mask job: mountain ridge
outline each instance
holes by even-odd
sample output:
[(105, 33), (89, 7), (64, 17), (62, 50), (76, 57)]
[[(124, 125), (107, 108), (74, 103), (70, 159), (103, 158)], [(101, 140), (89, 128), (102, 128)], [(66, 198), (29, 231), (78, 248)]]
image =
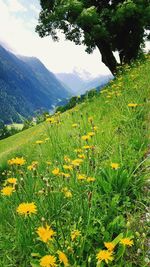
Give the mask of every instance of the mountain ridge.
[[(28, 58), (28, 63), (22, 60), (20, 56), (17, 56), (10, 52), (0, 45), (0, 103), (1, 107), (0, 114), (0, 119), (4, 121), (5, 123), (9, 123), (13, 121), (17, 122), (21, 121), (23, 117), (32, 116), (36, 110), (40, 110), (44, 109), (49, 110), (60, 101), (58, 100), (68, 98), (69, 94), (67, 90), (58, 80), (43, 64), (39, 59), (35, 58)], [(40, 69), (41, 76), (38, 71), (36, 71), (35, 64), (35, 60), (38, 69)]]

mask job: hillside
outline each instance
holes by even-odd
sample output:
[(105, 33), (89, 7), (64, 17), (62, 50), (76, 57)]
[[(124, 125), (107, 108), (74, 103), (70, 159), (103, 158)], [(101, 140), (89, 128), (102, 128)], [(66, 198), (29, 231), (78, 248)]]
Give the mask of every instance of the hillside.
[(16, 122), (20, 122), (23, 117), (27, 117), (34, 114), (38, 110), (49, 110), (61, 100), (59, 99), (64, 99), (69, 96), (68, 92), (51, 72), (48, 71), (45, 67), (38, 59), (32, 58), (25, 58), (21, 59), (9, 52), (0, 45), (0, 107), (1, 105), (0, 114), (0, 119), (7, 123)]
[(1, 220), (0, 243), (0, 266), (10, 267), (8, 266), (34, 267), (49, 266), (50, 262), (55, 266), (90, 267), (102, 266), (127, 267), (144, 267), (148, 266), (147, 244), (148, 222), (145, 215), (147, 210), (147, 177), (146, 156), (148, 148), (150, 132), (149, 122), (150, 110), (150, 57), (147, 56), (146, 60), (135, 64), (131, 67), (125, 66), (122, 74), (112, 81), (95, 97), (86, 100), (72, 109), (62, 114), (56, 114), (52, 117), (48, 117), (45, 122), (16, 135), (0, 141), (1, 194), (0, 199), (0, 216)]

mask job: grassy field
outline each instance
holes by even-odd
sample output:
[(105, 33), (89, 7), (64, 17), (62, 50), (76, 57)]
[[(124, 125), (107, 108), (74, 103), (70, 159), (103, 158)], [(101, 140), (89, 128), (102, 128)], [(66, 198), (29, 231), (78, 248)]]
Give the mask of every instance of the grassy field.
[(150, 64), (148, 56), (146, 61), (140, 62), (130, 68), (125, 66), (124, 73), (109, 84), (99, 95), (87, 100), (73, 109), (61, 114), (57, 114), (43, 123), (15, 135), (0, 142), (1, 193), (0, 198), (0, 216), (1, 220), (0, 227), (0, 266), (11, 267), (37, 267), (41, 266), (45, 267), (66, 266), (83, 267), (106, 266), (131, 267), (135, 266), (144, 267), (148, 266), (147, 245), (146, 233), (148, 232), (148, 226), (145, 217), (147, 198), (146, 179), (147, 175), (146, 164), (146, 155), (149, 142), (150, 92)]
[(23, 124), (19, 123), (15, 123), (7, 125), (7, 128), (10, 129), (13, 127), (19, 130), (22, 130), (23, 126)]

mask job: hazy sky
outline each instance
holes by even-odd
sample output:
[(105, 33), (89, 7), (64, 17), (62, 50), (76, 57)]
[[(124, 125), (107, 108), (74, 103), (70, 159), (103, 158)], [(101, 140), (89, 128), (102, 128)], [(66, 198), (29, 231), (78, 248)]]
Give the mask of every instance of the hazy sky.
[(110, 72), (101, 61), (101, 56), (98, 50), (95, 50), (93, 54), (90, 55), (86, 53), (83, 46), (76, 46), (73, 42), (65, 41), (63, 34), (59, 43), (52, 41), (51, 37), (41, 38), (35, 32), (35, 27), (37, 24), (38, 17), (40, 9), (39, 0), (0, 0), (0, 41), (6, 44), (11, 48), (13, 52), (23, 55), (28, 56), (35, 56), (39, 58), (50, 70), (56, 73), (59, 72), (72, 72), (74, 68), (75, 70), (81, 69), (85, 70), (89, 72), (93, 75), (103, 74), (107, 74)]

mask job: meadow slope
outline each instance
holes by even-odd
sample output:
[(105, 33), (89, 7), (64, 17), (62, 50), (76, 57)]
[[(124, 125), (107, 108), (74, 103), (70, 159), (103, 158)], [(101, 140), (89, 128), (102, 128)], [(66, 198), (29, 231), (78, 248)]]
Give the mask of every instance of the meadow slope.
[(146, 60), (137, 63), (130, 67), (126, 66), (123, 73), (115, 79), (97, 95), (91, 99), (87, 99), (81, 104), (62, 114), (56, 114), (52, 117), (47, 117), (45, 122), (1, 141), (0, 142), (1, 191), (0, 200), (0, 216), (1, 220), (0, 227), (0, 266), (10, 267), (28, 267), (83, 266), (108, 266), (129, 267), (137, 266), (143, 267), (148, 265), (146, 232), (148, 228), (147, 223), (144, 219), (145, 209), (147, 205), (146, 174), (146, 153), (149, 142), (150, 90), (150, 63), (148, 55)]

